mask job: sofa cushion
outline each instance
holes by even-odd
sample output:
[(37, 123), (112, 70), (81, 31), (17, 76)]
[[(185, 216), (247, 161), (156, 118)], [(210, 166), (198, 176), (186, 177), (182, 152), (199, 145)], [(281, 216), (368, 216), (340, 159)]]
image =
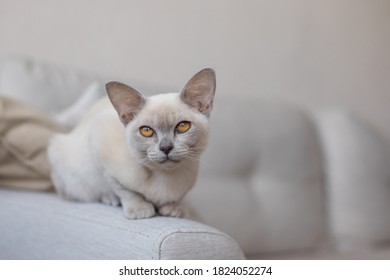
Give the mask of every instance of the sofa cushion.
[(192, 221), (177, 218), (159, 217), (137, 220), (130, 220), (124, 217), (120, 208), (96, 203), (80, 203), (63, 200), (53, 193), (42, 193), (4, 189), (0, 190), (0, 221), (1, 225), (0, 252), (0, 259), (244, 259), (243, 254), (235, 241), (225, 234), (211, 227)]
[(0, 59), (0, 92), (14, 99), (25, 102), (34, 106), (43, 111), (51, 114), (55, 114), (71, 105), (88, 87), (92, 83), (98, 79), (95, 76), (84, 72), (78, 71), (61, 66), (35, 62), (27, 59), (11, 59)]

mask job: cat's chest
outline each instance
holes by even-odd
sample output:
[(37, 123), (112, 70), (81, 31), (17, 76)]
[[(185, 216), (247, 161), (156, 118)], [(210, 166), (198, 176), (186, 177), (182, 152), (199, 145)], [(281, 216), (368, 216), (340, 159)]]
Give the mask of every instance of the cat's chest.
[(194, 177), (183, 174), (175, 173), (173, 174), (153, 174), (150, 182), (143, 191), (143, 195), (145, 196), (145, 199), (151, 202), (156, 205), (162, 205), (171, 202), (176, 202), (181, 200), (183, 196), (187, 193), (194, 183)]

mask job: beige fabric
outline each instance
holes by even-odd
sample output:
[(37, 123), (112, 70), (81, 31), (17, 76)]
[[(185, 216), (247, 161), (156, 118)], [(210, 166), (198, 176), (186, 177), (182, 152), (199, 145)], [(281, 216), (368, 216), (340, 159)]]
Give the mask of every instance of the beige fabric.
[(46, 150), (50, 137), (57, 132), (65, 132), (65, 129), (58, 124), (51, 120), (49, 116), (28, 105), (16, 101), (6, 97), (0, 96), (0, 186), (30, 189), (35, 190), (52, 190), (52, 185), (50, 179), (50, 169), (46, 154)]

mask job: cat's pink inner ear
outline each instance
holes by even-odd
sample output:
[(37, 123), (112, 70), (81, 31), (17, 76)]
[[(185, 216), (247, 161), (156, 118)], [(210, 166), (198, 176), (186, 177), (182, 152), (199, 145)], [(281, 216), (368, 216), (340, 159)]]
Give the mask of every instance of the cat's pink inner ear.
[(185, 86), (182, 91), (180, 95), (181, 100), (187, 105), (196, 109), (208, 117), (213, 107), (213, 102), (215, 93), (216, 85), (216, 78), (214, 70), (207, 68), (195, 74)]
[(145, 102), (145, 98), (138, 91), (127, 85), (119, 82), (110, 82), (106, 84), (106, 90), (109, 98), (112, 104), (116, 110), (121, 121), (126, 126), (139, 112), (142, 108)]

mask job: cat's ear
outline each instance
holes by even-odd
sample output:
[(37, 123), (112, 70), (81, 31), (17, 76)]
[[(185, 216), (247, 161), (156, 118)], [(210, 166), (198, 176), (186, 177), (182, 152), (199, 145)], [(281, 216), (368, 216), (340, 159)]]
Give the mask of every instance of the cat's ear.
[(216, 85), (216, 78), (214, 70), (207, 68), (200, 71), (191, 78), (187, 83), (181, 92), (180, 99), (186, 104), (191, 107), (196, 109), (208, 117), (213, 107), (213, 101), (215, 93)]
[(120, 119), (123, 124), (127, 125), (135, 116), (142, 108), (145, 102), (145, 98), (138, 91), (127, 85), (119, 82), (112, 81), (106, 84), (106, 90), (109, 98), (112, 104), (118, 113)]

